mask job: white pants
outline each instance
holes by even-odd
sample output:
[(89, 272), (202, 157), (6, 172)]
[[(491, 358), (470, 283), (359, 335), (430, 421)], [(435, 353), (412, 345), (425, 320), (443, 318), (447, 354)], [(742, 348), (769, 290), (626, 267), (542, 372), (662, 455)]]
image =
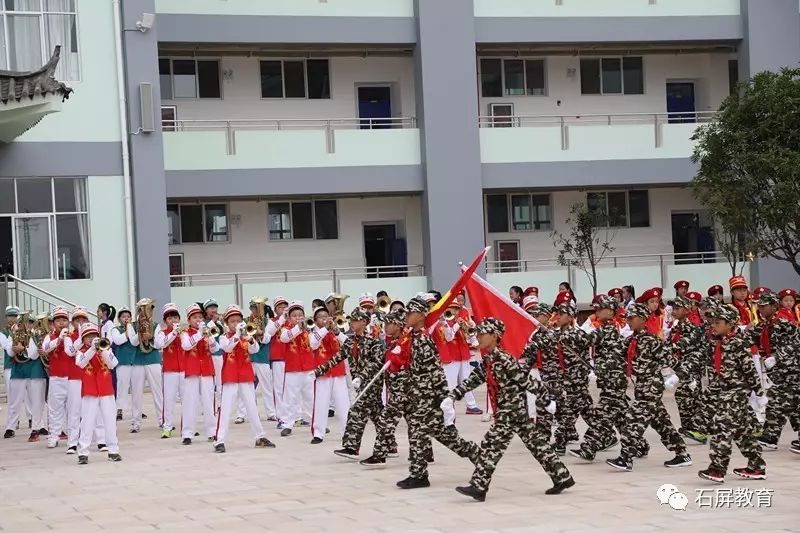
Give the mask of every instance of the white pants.
[(200, 409), (202, 409), (204, 420), (204, 437), (213, 437), (215, 432), (216, 420), (214, 408), (214, 377), (193, 376), (184, 378), (184, 394), (182, 398), (182, 438), (194, 438), (195, 428)]
[[(448, 388), (451, 390), (455, 388), (459, 383), (467, 379), (472, 370), (472, 368), (468, 361), (458, 361), (443, 365), (446, 377)], [(468, 392), (463, 396), (468, 408), (473, 408), (477, 407), (475, 398), (472, 392)]]
[(49, 442), (58, 442), (60, 433), (63, 429), (66, 433), (68, 426), (68, 408), (69, 380), (65, 377), (51, 377), (49, 381), (48, 402)]
[(321, 376), (314, 382), (314, 411), (312, 419), (312, 436), (324, 439), (326, 432), (328, 417), (328, 411), (332, 403), (335, 409), (336, 417), (343, 434), (346, 424), (350, 404), (346, 376), (331, 377)]
[(285, 387), (285, 361), (273, 361), (271, 364), (273, 388), (273, 399), (276, 410), (276, 415), (280, 422), (282, 423), (287, 416), (285, 402), (284, 403)]
[(283, 428), (293, 428), (295, 422), (302, 418), (302, 407), (304, 404), (312, 406), (314, 402), (313, 397), (313, 386), (315, 378), (313, 370), (306, 372), (286, 372), (284, 378), (284, 395), (283, 400), (286, 411), (286, 418), (281, 420)]
[(128, 409), (130, 405), (129, 394), (129, 389), (131, 389), (132, 377), (134, 367), (131, 365), (118, 365), (115, 370), (116, 370), (117, 389), (116, 390), (116, 407), (118, 411), (124, 411)]
[(71, 379), (68, 382), (67, 405), (67, 423), (68, 447), (77, 447), (78, 445), (80, 430), (82, 397), (81, 396), (82, 384), (81, 380)]
[(268, 417), (272, 417), (276, 416), (275, 401), (273, 391), (273, 375), (272, 370), (269, 364), (261, 363), (253, 363), (254, 371), (258, 380), (258, 387), (256, 392), (261, 391), (265, 406), (265, 410)]
[(152, 393), (156, 414), (159, 418), (158, 425), (163, 426), (163, 394), (161, 365), (157, 364), (149, 365), (137, 365), (133, 366), (131, 382), (133, 419), (132, 426), (138, 428), (141, 426), (142, 416), (144, 386), (146, 380)]
[(247, 418), (251, 429), (251, 433), (254, 440), (265, 437), (265, 433), (258, 415), (257, 407), (255, 401), (255, 391), (252, 383), (227, 383), (222, 385), (222, 398), (221, 405), (217, 420), (215, 444), (224, 443), (227, 433), (230, 421), (230, 417), (238, 397), (242, 398), (245, 404)]
[(78, 449), (79, 455), (88, 456), (93, 433), (98, 444), (102, 444), (102, 440), (97, 440), (99, 426), (102, 420), (103, 431), (105, 443), (108, 447), (108, 453), (115, 454), (119, 452), (118, 441), (116, 431), (116, 402), (112, 395), (99, 397), (93, 396), (83, 396), (81, 403), (81, 425)]
[[(7, 367), (4, 371), (4, 380), (6, 387), (7, 401), (10, 407), (11, 400), (10, 395), (11, 369)], [(26, 394), (23, 401), (23, 405), (24, 411), (20, 411), (20, 418), (29, 419), (30, 417), (30, 409), (29, 400)]]
[(46, 383), (46, 379), (11, 379), (7, 382), (8, 386), (8, 406), (9, 410), (8, 415), (6, 429), (15, 430), (21, 414), (27, 400), (29, 406), (32, 419), (32, 430), (37, 430), (45, 427), (43, 417)]
[(222, 389), (221, 374), (223, 363), (223, 356), (221, 355), (218, 356), (212, 355), (212, 362), (214, 366), (215, 374), (214, 378), (215, 392), (215, 409), (218, 409), (221, 404), (221, 395)]
[(163, 372), (162, 380), (163, 392), (163, 427), (169, 429), (175, 429), (175, 424), (174, 413), (179, 396), (183, 397), (184, 372)]

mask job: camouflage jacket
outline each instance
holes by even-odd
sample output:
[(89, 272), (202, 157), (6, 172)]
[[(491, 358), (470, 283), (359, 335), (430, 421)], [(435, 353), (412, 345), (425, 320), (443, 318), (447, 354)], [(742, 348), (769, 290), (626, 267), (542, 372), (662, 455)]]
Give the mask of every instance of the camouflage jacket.
[[(368, 336), (360, 335), (354, 335), (344, 342), (339, 353), (315, 369), (315, 374), (319, 376), (325, 373), (343, 361), (348, 360), (350, 372), (353, 379), (358, 378), (362, 381), (362, 388), (383, 368), (385, 353), (382, 342)], [(382, 387), (372, 387), (369, 394), (380, 396)]]
[(776, 363), (774, 367), (768, 371), (769, 377), (775, 385), (792, 384), (800, 384), (800, 329), (784, 318), (774, 318), (769, 321), (762, 321), (756, 327), (749, 331), (749, 341), (758, 347), (761, 354), (762, 361), (771, 356), (775, 357)]
[(411, 355), (409, 369), (409, 376), (411, 381), (410, 392), (409, 391), (411, 401), (418, 405), (424, 402), (435, 402), (437, 410), (439, 402), (446, 397), (449, 391), (445, 374), (434, 341), (427, 335), (420, 331), (412, 331)]
[[(520, 357), (519, 361), (525, 369), (529, 371), (534, 368), (539, 368), (542, 379), (546, 382), (561, 379), (561, 374), (557, 357), (557, 343), (553, 331), (544, 327), (538, 327), (531, 336), (527, 345)], [(538, 367), (538, 361), (540, 352), (542, 356), (541, 367)]]
[[(573, 326), (555, 330), (556, 348), (556, 359), (560, 360), (563, 353), (564, 377), (565, 384), (571, 384), (581, 386), (588, 386), (588, 377), (591, 368), (588, 355), (589, 351), (590, 339), (587, 333), (579, 328)], [(557, 365), (562, 365), (559, 360)]]
[(646, 330), (642, 329), (627, 339), (626, 350), (626, 372), (629, 351), (633, 345), (633, 358), (631, 362), (631, 376), (635, 381), (634, 395), (636, 399), (657, 399), (662, 396), (664, 388), (662, 368), (677, 366), (674, 359), (670, 354), (663, 342), (656, 336)]
[(680, 377), (682, 371), (687, 375), (682, 377), (695, 376), (701, 372), (703, 354), (713, 348), (711, 339), (707, 336), (706, 330), (693, 324), (687, 318), (685, 320), (677, 322), (671, 327), (669, 340), (667, 339), (669, 348), (676, 364), (680, 366), (675, 369)]
[[(723, 339), (714, 338), (711, 351), (705, 353), (702, 359), (702, 366), (709, 382), (709, 391), (720, 397), (728, 397), (744, 392), (746, 397), (752, 389), (758, 395), (764, 395), (761, 382), (756, 373), (749, 341), (740, 335), (733, 334)], [(719, 372), (715, 366), (715, 354), (718, 343), (721, 349), (721, 356)]]
[(595, 363), (594, 370), (597, 379), (596, 384), (602, 390), (620, 390), (625, 391), (627, 387), (625, 340), (614, 321), (609, 321), (589, 334), (589, 340), (595, 351)]
[[(462, 382), (449, 393), (450, 397), (458, 401), (468, 392), (485, 383), (490, 391), (495, 385), (497, 412), (493, 415), (497, 418), (516, 419), (528, 419), (526, 391), (537, 396), (537, 408), (544, 409), (551, 399), (547, 388), (541, 381), (534, 379), (514, 357), (499, 348), (494, 350), (482, 356), (482, 364), (477, 368), (473, 370), (466, 380)], [(487, 373), (491, 373), (494, 383), (487, 383)]]

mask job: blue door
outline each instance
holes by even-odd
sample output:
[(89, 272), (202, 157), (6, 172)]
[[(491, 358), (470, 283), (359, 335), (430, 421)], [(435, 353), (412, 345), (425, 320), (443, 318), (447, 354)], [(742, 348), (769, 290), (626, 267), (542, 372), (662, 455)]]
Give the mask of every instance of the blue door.
[(690, 82), (677, 82), (666, 84), (668, 123), (692, 123), (696, 122), (695, 105), (694, 84)]
[(386, 129), (391, 127), (391, 121), (374, 119), (389, 119), (392, 115), (390, 88), (387, 86), (380, 86), (376, 87), (358, 87), (358, 103), (360, 123), (360, 129)]

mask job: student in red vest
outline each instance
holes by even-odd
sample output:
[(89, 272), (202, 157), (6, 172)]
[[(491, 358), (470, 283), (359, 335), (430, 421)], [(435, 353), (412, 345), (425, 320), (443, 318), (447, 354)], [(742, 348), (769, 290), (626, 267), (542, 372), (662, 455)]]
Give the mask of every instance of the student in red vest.
[(757, 322), (757, 317), (754, 311), (749, 304), (749, 291), (746, 279), (742, 276), (734, 276), (729, 279), (729, 286), (732, 300), (731, 303), (739, 313), (739, 325), (740, 329), (744, 329)]
[(784, 318), (797, 326), (800, 322), (800, 307), (797, 298), (798, 294), (796, 290), (792, 289), (783, 289), (777, 294), (781, 301), (781, 306), (777, 314), (779, 318)]
[[(69, 337), (72, 342), (72, 350), (66, 354), (72, 359), (69, 367), (67, 407), (67, 430), (68, 438), (67, 443), (68, 447), (66, 453), (71, 455), (78, 452), (79, 438), (81, 427), (82, 386), (84, 374), (84, 370), (77, 365), (77, 355), (79, 350), (85, 349), (80, 334), (81, 328), (90, 323), (87, 308), (77, 305), (73, 310), (71, 317), (73, 330)], [(103, 452), (108, 451), (104, 434), (103, 420), (99, 416), (95, 428), (95, 438), (98, 443), (98, 450)]]
[(255, 400), (254, 373), (250, 355), (258, 352), (259, 346), (257, 341), (245, 333), (246, 325), (243, 321), (243, 314), (239, 306), (231, 305), (225, 310), (224, 319), (228, 332), (220, 337), (219, 344), (223, 351), (222, 386), (222, 403), (218, 414), (214, 449), (215, 453), (226, 453), (225, 441), (230, 421), (230, 417), (239, 397), (243, 400), (249, 425), (257, 448), (276, 447), (267, 437), (260, 420)]
[(87, 324), (82, 327), (80, 335), (84, 345), (76, 354), (76, 364), (83, 370), (81, 412), (81, 427), (79, 440), (78, 465), (88, 464), (89, 448), (99, 420), (103, 422), (105, 440), (108, 447), (108, 461), (121, 462), (116, 431), (116, 403), (111, 372), (117, 364), (117, 360), (110, 348), (101, 350), (98, 345), (101, 333), (95, 324)]
[[(326, 433), (329, 407), (332, 399), (340, 431), (344, 432), (350, 406), (346, 364), (342, 362), (317, 378), (314, 384), (314, 402), (313, 415), (311, 424), (313, 437), (311, 443), (318, 444), (322, 442)], [(314, 320), (315, 324), (310, 335), (310, 344), (314, 352), (315, 365), (322, 365), (338, 354), (347, 337), (342, 332), (334, 333), (335, 326), (331, 323), (331, 318), (325, 307), (317, 307), (314, 312)]]
[(282, 422), (287, 418), (286, 408), (284, 400), (285, 366), (285, 361), (286, 345), (280, 341), (280, 333), (287, 319), (285, 311), (288, 306), (288, 300), (281, 296), (276, 296), (273, 303), (275, 315), (274, 319), (270, 320), (266, 327), (265, 335), (270, 337), (270, 365), (272, 373), (273, 397), (275, 408), (275, 412), (277, 420), (269, 420), (278, 422), (278, 428), (282, 428)]
[(175, 428), (174, 414), (179, 394), (183, 399), (184, 369), (184, 352), (178, 339), (180, 332), (179, 324), (180, 320), (180, 314), (175, 303), (168, 303), (163, 306), (162, 314), (163, 324), (156, 330), (154, 338), (155, 349), (162, 350), (163, 422), (161, 439), (170, 438)]
[(314, 371), (316, 367), (307, 329), (305, 325), (305, 314), (302, 302), (294, 301), (287, 308), (287, 318), (280, 334), (280, 342), (286, 345), (285, 362), (284, 395), (283, 399), (286, 411), (286, 418), (281, 420), (281, 436), (290, 436), (296, 421), (302, 421), (302, 405), (313, 406), (313, 387), (315, 378)]
[(67, 310), (62, 307), (56, 307), (52, 313), (54, 329), (45, 338), (42, 344), (43, 350), (47, 353), (50, 365), (49, 371), (48, 408), (49, 429), (48, 448), (55, 448), (58, 444), (58, 440), (67, 440), (67, 403), (69, 388), (69, 375), (75, 360), (69, 356), (73, 349), (72, 340), (68, 335), (69, 316)]
[[(472, 370), (470, 363), (472, 347), (477, 347), (478, 343), (474, 333), (469, 330), (474, 329), (475, 325), (468, 314), (462, 313), (463, 309), (455, 300), (450, 304), (449, 309), (453, 313), (453, 318), (444, 322), (443, 326), (447, 348), (442, 357), (442, 361), (449, 389), (452, 390), (468, 377)], [(466, 403), (466, 415), (480, 415), (484, 412), (478, 407), (472, 391), (465, 393), (464, 399)]]
[(645, 326), (646, 330), (663, 341), (665, 337), (665, 319), (664, 304), (662, 299), (663, 291), (660, 287), (654, 287), (644, 292), (635, 302), (645, 304), (650, 311), (650, 315), (647, 319)]
[(205, 435), (209, 441), (213, 441), (216, 428), (216, 420), (214, 408), (214, 365), (211, 354), (218, 350), (218, 344), (203, 321), (204, 316), (201, 307), (195, 304), (188, 307), (186, 313), (189, 325), (187, 330), (181, 334), (181, 346), (185, 353), (184, 360), (184, 385), (182, 399), (182, 445), (191, 445), (199, 410), (203, 411)]

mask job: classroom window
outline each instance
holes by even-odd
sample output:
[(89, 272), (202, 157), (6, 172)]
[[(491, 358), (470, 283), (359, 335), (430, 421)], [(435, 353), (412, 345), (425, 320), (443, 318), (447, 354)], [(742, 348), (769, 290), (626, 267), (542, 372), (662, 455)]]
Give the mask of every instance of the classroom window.
[(217, 99), (221, 98), (221, 88), (219, 64), (219, 60), (172, 59), (168, 58), (159, 58), (159, 71), (161, 98), (166, 100), (178, 98), (188, 98)]
[(507, 195), (503, 194), (487, 195), (486, 199), (487, 221), (487, 232), (496, 233), (511, 231), (522, 231), (549, 230), (551, 226), (551, 219), (550, 196), (546, 194), (535, 194), (522, 193)]
[(636, 56), (629, 57), (585, 58), (580, 60), (581, 91), (583, 95), (592, 94), (621, 94), (632, 95), (644, 93), (643, 67), (643, 58)]
[(195, 243), (228, 242), (229, 236), (227, 204), (167, 204), (168, 224), (168, 241), (171, 245)]
[(268, 205), (268, 239), (273, 240), (285, 240), (314, 239), (319, 240), (338, 239), (338, 219), (337, 202), (333, 200), (317, 200), (309, 202), (273, 202)]
[(330, 86), (329, 63), (327, 59), (308, 60), (266, 60), (260, 61), (261, 94), (262, 98), (287, 98), (330, 99)]
[(487, 229), (488, 233), (499, 233), (508, 232), (509, 224), (508, 200), (505, 194), (486, 195)]
[(483, 97), (521, 96), (540, 96), (546, 94), (545, 63), (544, 59), (515, 59), (485, 58), (480, 61), (481, 73), (480, 77), (481, 85), (481, 93)]
[(649, 194), (647, 190), (632, 190), (627, 191), (592, 192), (587, 193), (587, 206), (589, 210), (596, 218), (598, 225), (609, 227), (646, 227), (650, 226), (649, 213)]

